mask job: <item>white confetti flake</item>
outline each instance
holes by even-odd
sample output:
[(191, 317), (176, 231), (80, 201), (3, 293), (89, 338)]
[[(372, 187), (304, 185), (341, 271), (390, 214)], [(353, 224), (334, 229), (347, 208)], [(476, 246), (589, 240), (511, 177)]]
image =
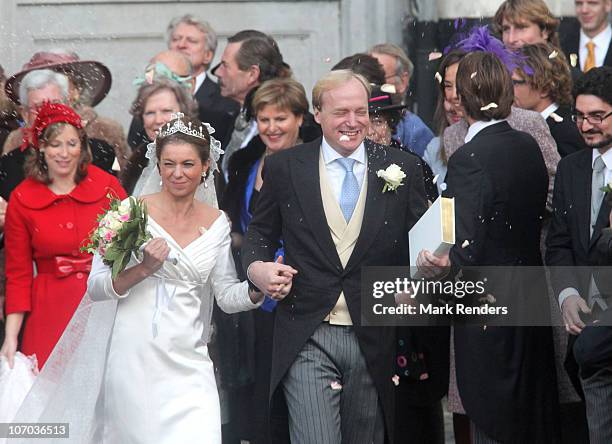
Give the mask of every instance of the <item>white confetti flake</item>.
[(439, 82), (437, 83), (441, 84), (443, 80), (442, 77), (439, 72), (436, 72), (435, 77), (435, 79)]
[(338, 382), (336, 381), (332, 381), (330, 385), (331, 389), (334, 390), (340, 390), (342, 389), (342, 385)]
[(577, 66), (578, 58), (577, 54), (573, 53), (569, 55), (570, 61), (570, 63), (572, 67), (576, 67)]
[(394, 375), (392, 378), (392, 380), (395, 386), (399, 386), (400, 382), (400, 379), (398, 375)]
[(439, 177), (439, 174), (435, 175), (432, 182), (434, 183), (432, 184), (436, 184)]
[(395, 85), (389, 84), (383, 84), (381, 87), (381, 91), (384, 92), (391, 94), (395, 94), (397, 91)]
[(498, 105), (496, 103), (492, 102), (480, 108), (481, 111), (484, 111), (495, 108), (498, 108)]
[(554, 112), (549, 115), (553, 118), (553, 120), (558, 123), (559, 123), (563, 122), (564, 118), (560, 116)]
[(475, 76), (476, 78), (477, 73), (478, 72), (473, 72), (470, 77), (472, 80)]
[(331, 62), (331, 58), (329, 57), (327, 57), (324, 59), (325, 63), (329, 63)]
[(465, 248), (469, 246), (470, 244), (471, 243), (467, 240), (465, 240), (462, 244), (462, 248)]
[(428, 61), (431, 61), (439, 59), (444, 55), (440, 52), (430, 52), (428, 56)]
[(557, 57), (558, 56), (558, 52), (555, 50), (554, 50), (549, 54), (548, 58), (551, 59), (553, 59)]

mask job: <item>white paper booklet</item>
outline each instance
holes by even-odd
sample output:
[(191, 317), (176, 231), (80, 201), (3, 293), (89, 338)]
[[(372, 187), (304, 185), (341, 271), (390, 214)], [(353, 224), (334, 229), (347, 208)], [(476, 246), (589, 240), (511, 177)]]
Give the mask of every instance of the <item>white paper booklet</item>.
[(417, 257), (421, 250), (427, 250), (438, 256), (446, 254), (455, 243), (455, 221), (454, 198), (439, 197), (429, 208), (410, 230), (409, 238), (411, 277), (418, 278), (416, 267), (416, 263)]

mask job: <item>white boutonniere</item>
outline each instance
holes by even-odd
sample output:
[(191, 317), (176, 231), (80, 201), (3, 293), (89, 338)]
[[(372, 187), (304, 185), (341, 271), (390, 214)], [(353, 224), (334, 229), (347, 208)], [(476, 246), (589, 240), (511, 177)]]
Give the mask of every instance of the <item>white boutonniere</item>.
[(405, 174), (399, 166), (395, 164), (391, 164), (384, 170), (377, 170), (377, 176), (383, 179), (385, 182), (382, 192), (391, 191), (396, 191), (399, 186), (403, 185), (403, 180), (406, 176)]

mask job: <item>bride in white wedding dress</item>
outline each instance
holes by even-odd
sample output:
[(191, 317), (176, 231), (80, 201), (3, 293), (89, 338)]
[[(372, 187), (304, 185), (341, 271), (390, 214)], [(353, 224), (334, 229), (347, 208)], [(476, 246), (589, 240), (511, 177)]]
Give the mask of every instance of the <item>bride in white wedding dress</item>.
[[(185, 125), (180, 115), (162, 128), (156, 140), (154, 179), (160, 192), (141, 196), (149, 212), (148, 229), (153, 236), (139, 256), (133, 254), (127, 268), (112, 281), (110, 268), (96, 254), (89, 277), (87, 294), (15, 420), (70, 422), (70, 442), (89, 443), (221, 443), (221, 425), (219, 401), (213, 365), (208, 353), (213, 303), (211, 290), (220, 308), (229, 313), (257, 308), (263, 300), (263, 293), (248, 288), (248, 283), (238, 281), (230, 248), (230, 227), (227, 217), (217, 209), (194, 198), (198, 186), (206, 179), (211, 162), (210, 152), (211, 137), (205, 128)], [(279, 276), (279, 284), (272, 296), (279, 301), (290, 292), (290, 279)]]

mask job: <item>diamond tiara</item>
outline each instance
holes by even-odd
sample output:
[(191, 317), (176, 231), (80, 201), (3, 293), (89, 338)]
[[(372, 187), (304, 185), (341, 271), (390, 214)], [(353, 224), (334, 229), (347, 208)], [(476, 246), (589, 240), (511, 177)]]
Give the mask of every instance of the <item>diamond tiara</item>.
[[(178, 113), (174, 113), (170, 116), (174, 123), (169, 122), (161, 127), (158, 132), (157, 138), (163, 138), (169, 136), (178, 132), (205, 140), (209, 140), (209, 134), (213, 134), (215, 130), (210, 125), (205, 123), (197, 128), (196, 127), (192, 128), (192, 123), (189, 121), (187, 126), (183, 121), (184, 114), (180, 112)], [(206, 127), (208, 134), (202, 131), (204, 126)]]

